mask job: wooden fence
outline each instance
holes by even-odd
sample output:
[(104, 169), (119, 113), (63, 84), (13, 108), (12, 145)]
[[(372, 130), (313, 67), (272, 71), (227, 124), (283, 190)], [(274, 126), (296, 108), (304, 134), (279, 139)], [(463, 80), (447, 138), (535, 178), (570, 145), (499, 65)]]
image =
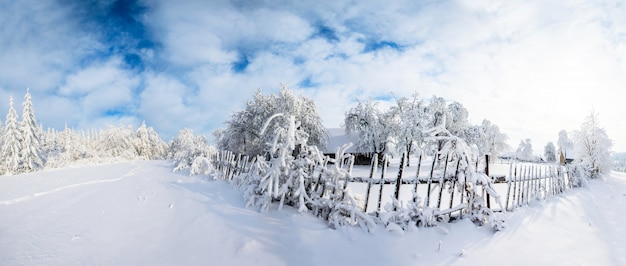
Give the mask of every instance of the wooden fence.
[(567, 167), (561, 165), (547, 164), (533, 164), (522, 163), (518, 164), (511, 164), (510, 178), (499, 181), (508, 184), (505, 201), (505, 207), (508, 211), (517, 207), (528, 204), (533, 201), (544, 200), (549, 197), (557, 195), (573, 187), (573, 183)]
[[(460, 162), (434, 156), (418, 156), (416, 172), (407, 172), (405, 165), (405, 155), (400, 160), (397, 173), (392, 176), (386, 176), (390, 158), (386, 156), (381, 160), (382, 166), (378, 165), (378, 159), (375, 154), (367, 176), (351, 176), (340, 183), (344, 191), (349, 186), (353, 193), (359, 195), (362, 200), (360, 208), (367, 213), (379, 213), (385, 211), (384, 204), (392, 201), (389, 195), (400, 201), (411, 199), (415, 196), (419, 197), (423, 208), (430, 208), (435, 209), (434, 214), (437, 218), (453, 219), (463, 217), (463, 210), (469, 206), (469, 196), (457, 187)], [(484, 173), (489, 176), (493, 186), (497, 188), (504, 209), (508, 211), (527, 204), (533, 201), (542, 200), (561, 193), (572, 187), (572, 182), (567, 172), (567, 168), (560, 165), (535, 164), (510, 162), (509, 175), (489, 175), (489, 163), (485, 163)], [(222, 179), (230, 180), (235, 176), (249, 171), (256, 158), (250, 159), (246, 156), (237, 155), (228, 151), (219, 151), (212, 155), (211, 159), (216, 172)], [(482, 197), (486, 206), (494, 211), (503, 211), (501, 207), (493, 201), (485, 191), (485, 188), (479, 187), (477, 191), (482, 191)], [(317, 187), (326, 185), (321, 174), (309, 185)], [(344, 163), (345, 169), (352, 169), (351, 163)], [(484, 161), (490, 162), (487, 156)]]

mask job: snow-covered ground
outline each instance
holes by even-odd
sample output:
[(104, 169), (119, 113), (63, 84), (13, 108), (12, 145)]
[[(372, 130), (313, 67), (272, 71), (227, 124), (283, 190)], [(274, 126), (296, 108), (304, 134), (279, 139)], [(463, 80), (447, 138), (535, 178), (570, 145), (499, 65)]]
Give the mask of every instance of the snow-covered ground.
[(0, 176), (0, 265), (253, 265), (428, 265), (447, 264), (470, 265), (626, 265), (626, 230), (622, 225), (626, 220), (626, 174), (614, 172), (604, 180), (588, 182), (587, 186), (506, 214), (508, 228), (495, 234), (489, 226), (478, 227), (466, 220), (402, 234), (387, 232), (381, 226), (373, 235), (358, 228), (329, 229), (323, 221), (289, 208), (262, 213), (244, 207), (242, 194), (224, 181), (213, 181), (203, 177), (193, 177), (171, 172), (171, 164), (165, 161), (137, 161), (133, 162), (65, 169), (14, 176)]

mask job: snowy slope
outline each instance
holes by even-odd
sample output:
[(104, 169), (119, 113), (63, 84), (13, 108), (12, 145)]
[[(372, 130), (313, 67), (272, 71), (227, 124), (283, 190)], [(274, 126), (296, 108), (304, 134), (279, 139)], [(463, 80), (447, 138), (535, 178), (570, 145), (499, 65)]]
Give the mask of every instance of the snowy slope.
[(244, 207), (241, 193), (223, 181), (210, 181), (202, 177), (192, 177), (170, 172), (171, 164), (164, 161), (140, 161), (134, 162), (66, 169), (14, 176), (0, 176), (0, 265), (74, 265), (78, 264), (157, 265), (429, 265), (437, 264), (482, 265), (574, 264), (593, 265), (626, 264), (626, 232), (620, 224), (626, 219), (626, 175), (615, 173), (605, 181), (593, 181), (585, 188), (572, 191), (542, 203), (537, 203), (508, 214), (508, 229), (494, 234), (489, 227), (479, 228), (467, 221), (400, 234), (387, 232), (382, 227), (374, 234), (365, 233), (358, 228), (329, 229), (322, 221), (291, 209), (262, 213)]

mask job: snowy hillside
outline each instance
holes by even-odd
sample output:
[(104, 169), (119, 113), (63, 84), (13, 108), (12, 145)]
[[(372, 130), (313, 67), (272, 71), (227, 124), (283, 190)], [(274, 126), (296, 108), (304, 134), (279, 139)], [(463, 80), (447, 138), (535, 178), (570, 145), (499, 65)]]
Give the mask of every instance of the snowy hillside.
[(47, 171), (13, 176), (0, 176), (0, 265), (113, 265), (412, 265), (454, 264), (463, 265), (520, 265), (537, 264), (626, 265), (626, 229), (621, 225), (626, 219), (626, 174), (613, 172), (606, 180), (592, 180), (584, 188), (576, 189), (541, 203), (535, 203), (507, 215), (508, 229), (494, 233), (490, 227), (477, 227), (467, 220), (402, 234), (387, 232), (382, 226), (372, 235), (354, 226), (332, 230), (321, 220), (289, 208), (260, 213), (253, 209), (245, 208), (242, 193), (223, 181), (212, 181), (205, 177), (191, 177), (178, 173), (171, 173), (172, 165), (166, 161), (138, 161), (134, 162)]

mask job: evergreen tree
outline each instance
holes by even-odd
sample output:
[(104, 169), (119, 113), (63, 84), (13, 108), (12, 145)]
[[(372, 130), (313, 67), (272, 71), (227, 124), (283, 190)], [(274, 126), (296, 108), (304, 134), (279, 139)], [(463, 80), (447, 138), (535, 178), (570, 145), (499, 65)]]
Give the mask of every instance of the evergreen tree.
[(41, 155), (41, 131), (36, 121), (31, 95), (28, 89), (24, 97), (22, 120), (20, 126), (20, 130), (22, 134), (21, 167), (22, 171), (28, 172), (33, 171), (43, 166)]
[(0, 157), (2, 160), (2, 174), (12, 174), (19, 173), (19, 169), (21, 162), (20, 154), (22, 149), (21, 144), (21, 133), (18, 126), (18, 116), (13, 106), (13, 97), (10, 97), (9, 104), (9, 110), (7, 114), (2, 146), (0, 153)]

